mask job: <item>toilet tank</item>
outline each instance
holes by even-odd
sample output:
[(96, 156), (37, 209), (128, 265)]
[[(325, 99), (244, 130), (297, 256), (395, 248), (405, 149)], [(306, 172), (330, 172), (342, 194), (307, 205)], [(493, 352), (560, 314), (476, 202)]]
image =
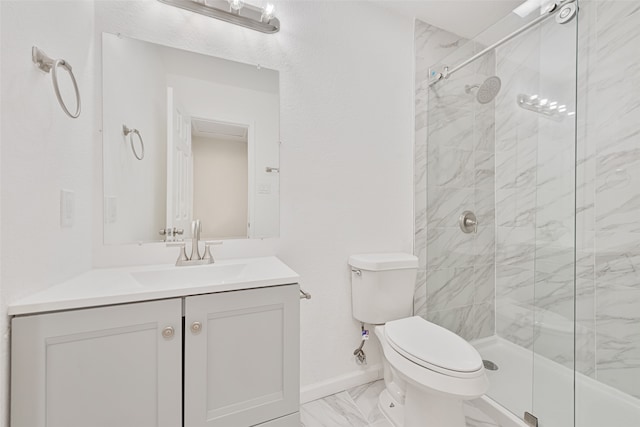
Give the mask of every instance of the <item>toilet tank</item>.
[(389, 321), (412, 316), (413, 312), (413, 301), (418, 260), (414, 255), (403, 253), (374, 253), (368, 254), (353, 255), (348, 259), (351, 269), (352, 303), (353, 317), (362, 322), (370, 324), (382, 324)]

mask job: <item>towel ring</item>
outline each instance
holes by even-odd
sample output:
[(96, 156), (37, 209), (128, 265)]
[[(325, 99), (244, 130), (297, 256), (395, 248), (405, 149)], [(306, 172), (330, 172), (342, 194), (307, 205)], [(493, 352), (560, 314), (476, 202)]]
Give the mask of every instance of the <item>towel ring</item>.
[[(144, 143), (142, 137), (140, 133), (137, 129), (131, 129), (127, 127), (127, 126), (123, 124), (123, 134), (129, 137), (129, 141), (134, 155), (138, 160), (142, 160), (144, 158), (145, 150)], [(135, 148), (133, 140), (133, 134), (137, 135), (140, 142), (141, 149), (141, 153), (139, 156)]]
[[(49, 57), (41, 50), (34, 45), (32, 48), (32, 61), (44, 72), (51, 73), (53, 86), (55, 94), (60, 106), (67, 115), (72, 118), (79, 118), (81, 111), (81, 99), (77, 82), (72, 70), (72, 66), (64, 59), (57, 59), (55, 60)], [(72, 114), (67, 107), (61, 95), (58, 82), (58, 77), (57, 72), (59, 67), (63, 68), (69, 73), (74, 89), (76, 97), (76, 112)]]

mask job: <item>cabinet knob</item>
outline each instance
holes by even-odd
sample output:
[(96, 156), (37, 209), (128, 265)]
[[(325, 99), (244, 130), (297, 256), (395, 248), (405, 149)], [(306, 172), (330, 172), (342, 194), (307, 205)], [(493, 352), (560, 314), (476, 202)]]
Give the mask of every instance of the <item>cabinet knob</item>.
[(191, 326), (191, 329), (192, 333), (197, 334), (201, 332), (202, 328), (202, 324), (199, 322), (193, 322)]
[(173, 327), (169, 326), (166, 326), (162, 331), (162, 335), (165, 339), (169, 339), (173, 337), (175, 332)]

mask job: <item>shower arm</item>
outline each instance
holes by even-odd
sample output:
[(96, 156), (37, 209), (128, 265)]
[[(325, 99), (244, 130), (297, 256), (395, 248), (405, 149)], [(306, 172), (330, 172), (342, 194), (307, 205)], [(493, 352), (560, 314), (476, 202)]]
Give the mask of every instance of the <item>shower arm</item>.
[(436, 74), (436, 78), (429, 83), (429, 87), (444, 79), (448, 79), (451, 75), (470, 64), (483, 56), (487, 53), (493, 50), (517, 36), (528, 30), (532, 27), (542, 22), (556, 14), (564, 5), (575, 2), (577, 0), (564, 0), (557, 3), (549, 10), (544, 14), (531, 21), (493, 44), (479, 52), (462, 63), (452, 68), (445, 67), (443, 72)]

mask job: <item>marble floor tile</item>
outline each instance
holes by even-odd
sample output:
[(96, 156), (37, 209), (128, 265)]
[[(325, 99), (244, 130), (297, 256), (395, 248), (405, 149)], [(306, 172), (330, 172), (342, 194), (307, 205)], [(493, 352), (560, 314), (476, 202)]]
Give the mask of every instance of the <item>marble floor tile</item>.
[(382, 426), (387, 425), (382, 421), (388, 422), (378, 407), (378, 397), (385, 387), (384, 382), (381, 380), (353, 388), (347, 391), (354, 401), (356, 405), (366, 419), (371, 425)]
[(348, 427), (352, 426), (361, 427), (369, 427), (369, 424), (357, 407), (353, 400), (347, 392), (341, 392), (328, 397), (307, 403), (301, 406), (301, 427)]
[[(378, 395), (384, 388), (384, 382), (381, 380), (360, 386), (314, 401), (306, 403), (301, 406), (301, 427), (341, 427), (346, 426), (379, 427), (393, 427), (391, 423), (387, 420), (378, 408)], [(500, 427), (498, 424), (474, 406), (465, 403), (464, 410), (468, 427)]]

